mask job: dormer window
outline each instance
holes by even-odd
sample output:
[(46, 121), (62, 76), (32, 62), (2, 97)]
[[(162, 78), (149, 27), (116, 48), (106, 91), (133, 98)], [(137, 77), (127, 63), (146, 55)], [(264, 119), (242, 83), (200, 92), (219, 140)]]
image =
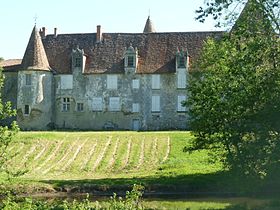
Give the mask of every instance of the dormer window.
[(180, 51), (178, 48), (176, 55), (176, 67), (179, 68), (186, 68), (187, 61), (186, 57), (187, 59), (187, 52), (182, 50)]
[(180, 56), (178, 59), (178, 68), (185, 68), (186, 66), (186, 60), (184, 56)]
[(84, 50), (83, 49), (79, 49), (78, 45), (75, 50), (74, 48), (72, 51), (72, 68), (77, 68), (82, 69), (82, 73), (84, 71), (86, 58), (84, 52)]
[(131, 45), (130, 46), (128, 49), (126, 49), (124, 56), (124, 63), (125, 71), (126, 73), (131, 72), (135, 72), (136, 68), (137, 68), (138, 58), (138, 52), (137, 48), (133, 49), (135, 48)]
[(127, 67), (134, 67), (134, 56), (128, 56), (127, 59)]
[(76, 57), (78, 58), (75, 58), (75, 67), (81, 67), (82, 65), (82, 59), (80, 57)]

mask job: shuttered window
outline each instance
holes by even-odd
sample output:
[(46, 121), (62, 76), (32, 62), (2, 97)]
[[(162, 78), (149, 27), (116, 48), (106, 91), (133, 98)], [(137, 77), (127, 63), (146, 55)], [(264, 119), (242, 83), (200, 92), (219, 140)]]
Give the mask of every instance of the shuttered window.
[(109, 110), (112, 111), (120, 111), (120, 98), (118, 97), (110, 97), (109, 100)]
[(152, 75), (152, 89), (160, 89), (160, 75)]
[(73, 75), (62, 75), (60, 76), (61, 82), (61, 89), (73, 89)]
[(184, 89), (186, 88), (186, 70), (184, 69), (180, 69), (178, 70), (177, 71), (177, 88)]
[(156, 95), (152, 96), (152, 112), (160, 112), (160, 97), (161, 96)]
[(139, 89), (140, 84), (139, 83), (139, 79), (133, 79), (132, 81), (132, 85), (133, 89)]
[(92, 110), (95, 111), (102, 111), (103, 109), (103, 101), (101, 97), (94, 97), (92, 101)]
[(117, 89), (117, 75), (107, 75), (107, 89)]
[(140, 109), (139, 103), (133, 103), (132, 106), (132, 112), (134, 113), (138, 113)]

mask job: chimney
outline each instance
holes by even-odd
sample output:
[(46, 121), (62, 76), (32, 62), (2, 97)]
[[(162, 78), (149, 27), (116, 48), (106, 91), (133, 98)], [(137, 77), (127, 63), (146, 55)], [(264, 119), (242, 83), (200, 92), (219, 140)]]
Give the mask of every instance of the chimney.
[(43, 39), (46, 37), (46, 28), (44, 27), (42, 27), (42, 31), (40, 28), (40, 32), (39, 30), (42, 40)]
[(96, 43), (100, 43), (102, 40), (102, 34), (101, 29), (101, 25), (97, 25), (96, 38)]
[(57, 37), (57, 28), (54, 28), (54, 37)]

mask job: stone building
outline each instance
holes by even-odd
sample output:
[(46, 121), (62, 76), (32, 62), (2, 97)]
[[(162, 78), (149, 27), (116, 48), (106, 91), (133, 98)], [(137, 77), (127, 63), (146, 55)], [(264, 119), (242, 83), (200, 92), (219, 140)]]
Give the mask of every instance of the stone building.
[(70, 34), (58, 34), (56, 27), (53, 34), (47, 34), (45, 27), (39, 30), (34, 26), (25, 53), (22, 60), (9, 60), (2, 63), (5, 77), (4, 98), (11, 101), (17, 110), (17, 120), (20, 127), (25, 130), (66, 129), (95, 130), (159, 130), (188, 129), (186, 108), (182, 106), (181, 102), (187, 100), (187, 93), (186, 88), (190, 64), (190, 60), (198, 58), (203, 42), (209, 37), (220, 37), (223, 32), (178, 32), (160, 33), (156, 32), (149, 17), (148, 17), (143, 33), (102, 33), (101, 26), (97, 26), (96, 33)]

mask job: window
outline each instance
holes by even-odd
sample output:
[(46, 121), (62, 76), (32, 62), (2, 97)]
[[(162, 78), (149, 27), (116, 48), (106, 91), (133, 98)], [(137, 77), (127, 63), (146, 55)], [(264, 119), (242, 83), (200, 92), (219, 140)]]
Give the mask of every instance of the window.
[(185, 68), (186, 67), (186, 63), (185, 60), (186, 60), (184, 56), (180, 55), (178, 59), (178, 68)]
[(152, 112), (160, 112), (160, 96), (152, 96)]
[(160, 89), (160, 75), (152, 75), (152, 89)]
[(182, 89), (186, 88), (186, 70), (184, 69), (181, 69), (177, 70), (177, 88), (182, 88)]
[(133, 103), (132, 106), (132, 112), (134, 113), (138, 113), (140, 109), (139, 106), (140, 108), (139, 103)]
[(62, 75), (60, 76), (61, 82), (61, 89), (73, 89), (73, 75)]
[(30, 106), (29, 105), (25, 105), (24, 108), (24, 115), (29, 115), (30, 113)]
[(27, 85), (31, 85), (31, 74), (25, 74), (25, 84)]
[(107, 88), (110, 89), (117, 89), (117, 75), (107, 75)]
[(110, 97), (109, 100), (109, 110), (112, 111), (120, 111), (120, 101), (119, 97)]
[(93, 97), (92, 104), (92, 110), (95, 111), (102, 111), (103, 109), (103, 105), (102, 98), (100, 97), (95, 97), (94, 99)]
[(70, 110), (70, 98), (66, 97), (62, 98), (62, 111), (65, 112), (69, 112)]
[(134, 67), (134, 56), (128, 56), (127, 59), (127, 67)]
[(186, 101), (186, 96), (184, 95), (178, 95), (177, 106), (177, 111), (180, 112), (185, 112), (186, 111), (186, 107), (182, 106), (182, 102)]
[(132, 81), (132, 85), (133, 89), (139, 89), (140, 84), (139, 83), (139, 79), (133, 79)]
[(84, 104), (82, 103), (77, 103), (77, 111), (79, 112), (83, 112), (84, 110)]
[(75, 59), (75, 67), (81, 67), (82, 65), (82, 58), (78, 57), (76, 58)]

